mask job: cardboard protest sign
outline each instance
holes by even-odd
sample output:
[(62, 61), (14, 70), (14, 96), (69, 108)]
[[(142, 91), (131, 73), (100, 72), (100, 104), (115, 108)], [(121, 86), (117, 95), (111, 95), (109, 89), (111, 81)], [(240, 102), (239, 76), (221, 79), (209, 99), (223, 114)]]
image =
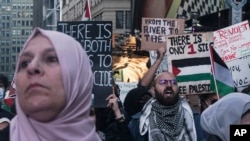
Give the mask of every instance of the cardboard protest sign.
[(248, 21), (243, 21), (243, 22), (224, 28), (213, 32), (214, 40), (214, 48), (224, 62), (226, 62), (234, 60), (238, 58), (244, 57), (250, 55), (250, 34), (249, 25)]
[(107, 102), (105, 101), (106, 97), (112, 93), (112, 80), (113, 76), (112, 67), (112, 22), (104, 21), (79, 21), (75, 22), (57, 22), (57, 30), (67, 34), (73, 37), (78, 41), (79, 41), (87, 53), (89, 57), (94, 77), (94, 85), (93, 90), (95, 107), (106, 107)]
[(141, 41), (141, 49), (144, 50), (155, 50), (160, 47), (166, 47), (166, 35), (173, 34), (183, 34), (184, 32), (184, 26), (185, 20), (183, 19), (179, 19), (161, 18), (142, 18)]
[(207, 33), (197, 33), (177, 35), (171, 35), (167, 36), (167, 46), (168, 66), (168, 70), (173, 73), (176, 77), (178, 83), (179, 89), (180, 94), (199, 94), (206, 93), (210, 92), (211, 67), (209, 47), (214, 45), (213, 44), (212, 31)]

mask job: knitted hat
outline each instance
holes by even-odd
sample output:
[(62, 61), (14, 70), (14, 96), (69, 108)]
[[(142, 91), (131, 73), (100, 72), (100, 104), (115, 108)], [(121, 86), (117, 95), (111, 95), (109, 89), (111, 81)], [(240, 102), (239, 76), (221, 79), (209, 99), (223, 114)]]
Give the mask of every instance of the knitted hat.
[[(145, 88), (135, 88), (131, 90), (130, 90), (126, 96), (124, 102), (124, 108), (128, 115), (131, 116), (141, 111), (143, 107), (149, 98), (153, 97), (152, 96)], [(144, 98), (148, 97), (147, 98), (147, 99)]]

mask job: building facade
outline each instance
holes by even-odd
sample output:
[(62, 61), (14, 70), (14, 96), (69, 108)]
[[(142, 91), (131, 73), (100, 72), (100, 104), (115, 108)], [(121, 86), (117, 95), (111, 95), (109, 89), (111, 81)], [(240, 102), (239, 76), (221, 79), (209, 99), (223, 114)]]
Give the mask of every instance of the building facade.
[(0, 49), (0, 73), (4, 73), (8, 77), (11, 82), (16, 67), (16, 63), (18, 56), (19, 53), (23, 45), (27, 38), (30, 34), (32, 30), (33, 20), (33, 1), (31, 0), (1, 0), (1, 8), (0, 19), (1, 17), (0, 24), (1, 25), (0, 32), (1, 32), (0, 37), (1, 44)]
[(58, 21), (60, 20), (60, 12), (62, 0), (33, 0), (34, 5), (33, 14), (34, 12), (33, 22), (34, 20), (33, 27), (40, 27), (44, 29), (52, 30), (56, 30), (57, 22)]
[(6, 76), (10, 75), (8, 73), (10, 70), (11, 58), (10, 54), (11, 56), (11, 28), (12, 22), (11, 24), (12, 14), (11, 10), (12, 8), (12, 3), (9, 1), (2, 1), (1, 5), (0, 16), (0, 33), (1, 31), (0, 38), (0, 43), (1, 41), (0, 50), (0, 73), (2, 73), (6, 75)]
[[(121, 34), (128, 32), (130, 32), (131, 24), (131, 0), (118, 0), (120, 1), (114, 0), (89, 0), (90, 1), (91, 13), (93, 22), (94, 21), (112, 21), (113, 27), (113, 33), (116, 34), (116, 33)], [(63, 0), (62, 9), (62, 21), (80, 21), (82, 17), (84, 9), (86, 2), (86, 0)]]

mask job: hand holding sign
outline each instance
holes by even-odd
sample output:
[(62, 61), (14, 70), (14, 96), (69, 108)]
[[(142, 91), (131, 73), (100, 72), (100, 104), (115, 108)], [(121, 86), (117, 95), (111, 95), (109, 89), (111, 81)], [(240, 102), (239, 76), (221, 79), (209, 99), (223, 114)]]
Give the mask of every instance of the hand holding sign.
[(118, 119), (121, 117), (123, 117), (123, 116), (120, 110), (119, 105), (119, 99), (120, 98), (116, 97), (114, 89), (114, 87), (111, 89), (113, 89), (113, 93), (109, 95), (106, 99), (108, 102), (107, 107), (111, 108), (113, 111), (117, 120)]

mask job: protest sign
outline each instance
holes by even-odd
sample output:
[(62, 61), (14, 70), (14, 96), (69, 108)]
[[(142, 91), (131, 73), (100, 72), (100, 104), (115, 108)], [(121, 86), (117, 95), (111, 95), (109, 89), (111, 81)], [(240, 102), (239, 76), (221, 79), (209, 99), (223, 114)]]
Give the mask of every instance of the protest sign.
[(74, 22), (57, 22), (57, 30), (71, 36), (81, 43), (81, 44), (87, 53), (89, 57), (94, 77), (94, 85), (93, 90), (95, 107), (106, 107), (107, 102), (105, 101), (106, 97), (112, 93), (112, 81), (113, 77), (112, 66), (112, 22), (106, 21), (78, 21)]
[(232, 74), (233, 79), (234, 81), (234, 85), (238, 90), (239, 91), (243, 90), (245, 88), (249, 85), (250, 85), (250, 74), (249, 76), (250, 68), (250, 56), (244, 56), (246, 57), (242, 57), (238, 59), (237, 59), (227, 62), (226, 63)]
[(224, 62), (226, 62), (234, 60), (238, 58), (244, 57), (250, 55), (250, 38), (249, 40), (250, 34), (249, 25), (248, 21), (243, 21), (243, 22), (218, 30), (213, 32), (214, 44), (214, 48)]
[(183, 19), (179, 19), (161, 18), (142, 18), (142, 22), (141, 41), (142, 39), (141, 45), (141, 49), (144, 50), (155, 50), (160, 47), (166, 47), (166, 35), (173, 34), (183, 34), (184, 32), (184, 26), (185, 20)]
[(249, 61), (250, 63), (250, 41), (249, 37), (250, 37), (249, 23), (248, 21), (244, 21), (239, 23), (213, 32), (214, 40), (214, 47), (216, 51), (220, 56), (226, 64), (230, 70), (232, 74), (233, 79), (235, 88), (239, 91), (243, 90), (246, 87), (250, 84), (250, 77), (248, 74), (250, 70), (250, 66)]
[[(168, 65), (167, 58), (167, 53), (165, 53), (164, 57), (159, 66), (155, 74), (156, 75), (160, 73), (168, 70), (168, 66), (167, 63)], [(149, 51), (150, 59), (151, 67), (153, 65), (156, 60), (158, 56), (157, 51), (151, 50), (153, 51)]]
[(214, 45), (213, 44), (212, 32), (208, 32), (206, 33), (197, 33), (177, 35), (171, 35), (167, 36), (167, 46), (168, 66), (168, 70), (173, 73), (176, 77), (178, 83), (179, 89), (180, 94), (199, 94), (212, 92), (210, 90), (211, 69), (211, 65), (209, 51), (209, 47)]

